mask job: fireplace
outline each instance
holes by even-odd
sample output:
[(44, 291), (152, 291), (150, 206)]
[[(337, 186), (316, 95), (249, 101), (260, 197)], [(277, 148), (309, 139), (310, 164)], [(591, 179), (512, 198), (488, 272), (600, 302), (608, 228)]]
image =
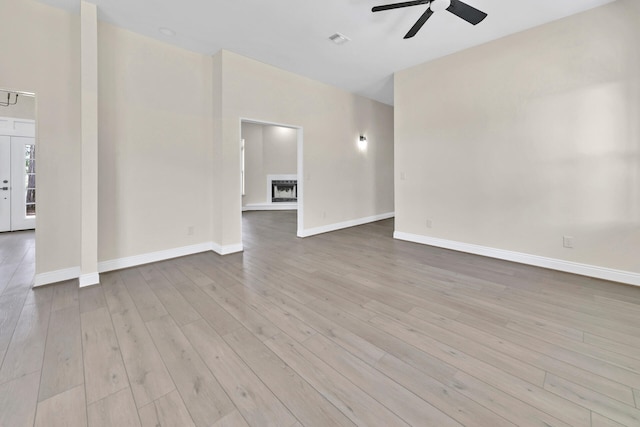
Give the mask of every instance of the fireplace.
[(292, 202), (297, 202), (297, 180), (273, 180), (271, 183), (271, 203)]
[(267, 175), (267, 203), (273, 205), (277, 204), (281, 206), (287, 206), (295, 208), (298, 198), (298, 184), (297, 175), (293, 174), (276, 174), (272, 175)]

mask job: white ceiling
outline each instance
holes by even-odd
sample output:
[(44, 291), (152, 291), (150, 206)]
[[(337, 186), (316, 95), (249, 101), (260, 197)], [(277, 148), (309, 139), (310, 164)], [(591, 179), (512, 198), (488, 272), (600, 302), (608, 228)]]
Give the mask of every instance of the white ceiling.
[[(225, 49), (286, 70), (389, 104), (393, 104), (393, 73), (400, 70), (517, 32), (612, 2), (614, 0), (466, 0), (468, 4), (488, 13), (488, 17), (475, 27), (446, 11), (434, 14), (414, 39), (403, 40), (403, 36), (426, 9), (425, 5), (374, 13), (370, 12), (373, 6), (396, 2), (401, 0), (154, 0), (93, 0), (98, 7), (100, 20), (196, 52), (212, 54)], [(38, 0), (77, 13), (80, 0)], [(340, 32), (353, 40), (339, 47), (328, 40), (334, 32)], [(164, 26), (177, 34), (173, 37), (165, 36), (158, 30)]]

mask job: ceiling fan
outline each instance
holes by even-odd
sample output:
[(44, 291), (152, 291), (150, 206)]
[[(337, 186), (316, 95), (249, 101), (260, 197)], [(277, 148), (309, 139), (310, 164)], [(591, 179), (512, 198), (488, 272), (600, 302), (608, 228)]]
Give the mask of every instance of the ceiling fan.
[(372, 8), (372, 12), (376, 12), (399, 8), (428, 4), (428, 8), (404, 37), (404, 39), (413, 38), (435, 11), (436, 12), (447, 10), (460, 18), (474, 25), (476, 25), (486, 18), (487, 14), (459, 0), (416, 0), (377, 6)]

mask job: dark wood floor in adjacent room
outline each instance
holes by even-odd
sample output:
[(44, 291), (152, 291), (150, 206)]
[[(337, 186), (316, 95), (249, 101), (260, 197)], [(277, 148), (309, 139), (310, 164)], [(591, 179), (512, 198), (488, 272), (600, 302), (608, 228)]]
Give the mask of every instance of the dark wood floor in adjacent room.
[(304, 239), (295, 238), (295, 212), (249, 212), (244, 214), (245, 253), (226, 256), (205, 253), (101, 275), (101, 285), (78, 290), (77, 280), (33, 290), (33, 233), (0, 233), (0, 426), (281, 426), (565, 426), (640, 426), (640, 288), (627, 286), (393, 240), (393, 221), (389, 220)]

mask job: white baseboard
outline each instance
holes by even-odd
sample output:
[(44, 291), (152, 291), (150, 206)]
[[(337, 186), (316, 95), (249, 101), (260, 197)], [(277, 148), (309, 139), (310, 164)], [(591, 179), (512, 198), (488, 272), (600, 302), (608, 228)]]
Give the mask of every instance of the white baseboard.
[(250, 204), (243, 206), (242, 211), (263, 211), (284, 210), (297, 210), (298, 208), (297, 203), (276, 203), (270, 204), (266, 203), (264, 204)]
[(241, 244), (222, 246), (212, 242), (207, 242), (199, 244), (160, 251), (127, 257), (99, 262), (98, 265), (98, 272), (82, 275), (80, 267), (76, 267), (38, 274), (35, 277), (34, 287), (42, 286), (68, 280), (79, 279), (80, 287), (90, 286), (99, 283), (99, 273), (123, 269), (165, 260), (194, 254), (209, 251), (213, 251), (221, 255), (225, 255), (243, 251), (243, 245)]
[(210, 251), (211, 250), (221, 255), (226, 255), (243, 251), (243, 244), (227, 245), (223, 246), (215, 243), (211, 243)]
[(298, 230), (297, 237), (307, 237), (315, 235), (361, 225), (386, 219), (396, 216), (394, 212), (388, 213), (346, 221), (344, 222), (331, 224), (310, 229)]
[(213, 243), (208, 242), (199, 244), (160, 251), (105, 261), (99, 262), (98, 265), (98, 270), (100, 273), (110, 271), (133, 267), (140, 265), (151, 263), (207, 251), (212, 250)]
[(79, 287), (81, 288), (85, 287), (99, 284), (99, 275), (98, 271), (93, 273), (85, 274), (79, 276)]
[(42, 286), (55, 283), (76, 279), (81, 275), (81, 271), (79, 266), (75, 267), (48, 272), (37, 274), (35, 276), (34, 287)]
[(425, 236), (395, 231), (394, 234), (395, 239), (417, 243), (474, 254), (499, 259), (560, 271), (606, 280), (632, 285), (640, 286), (640, 274), (631, 272), (562, 260), (534, 255), (487, 247)]

